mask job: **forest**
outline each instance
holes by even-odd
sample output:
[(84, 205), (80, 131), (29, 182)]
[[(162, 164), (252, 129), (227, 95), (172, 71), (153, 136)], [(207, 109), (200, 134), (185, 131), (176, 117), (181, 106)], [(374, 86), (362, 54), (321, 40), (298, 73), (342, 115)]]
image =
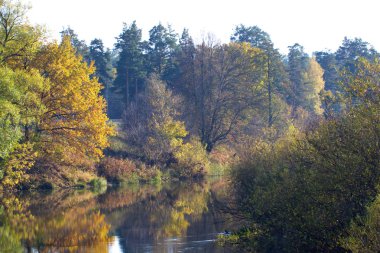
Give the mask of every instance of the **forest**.
[(63, 29), (60, 42), (48, 39), (45, 27), (30, 24), (27, 17), (28, 7), (16, 1), (2, 0), (0, 10), (0, 206), (5, 206), (2, 193), (65, 188), (96, 188), (108, 185), (137, 184), (156, 184), (165, 181), (201, 180), (210, 175), (222, 175), (229, 180), (228, 191), (232, 200), (225, 204), (230, 213), (246, 221), (242, 228), (218, 238), (219, 245), (244, 252), (377, 252), (380, 248), (379, 182), (380, 178), (380, 54), (367, 42), (359, 38), (344, 38), (337, 51), (318, 51), (309, 56), (300, 44), (289, 45), (287, 55), (281, 54), (271, 40), (270, 35), (256, 26), (237, 25), (228, 43), (221, 43), (212, 35), (205, 36), (197, 45), (186, 28), (179, 34), (170, 27), (159, 23), (150, 30), (148, 39), (144, 40), (137, 22), (125, 23), (112, 49), (105, 48), (101, 39), (94, 39), (88, 44), (70, 27)]

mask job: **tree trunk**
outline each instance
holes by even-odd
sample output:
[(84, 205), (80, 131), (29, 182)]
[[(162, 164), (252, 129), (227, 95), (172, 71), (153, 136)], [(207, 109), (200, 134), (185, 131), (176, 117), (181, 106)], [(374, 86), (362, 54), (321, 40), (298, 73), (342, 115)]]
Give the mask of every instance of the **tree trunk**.
[(272, 127), (273, 123), (273, 116), (272, 99), (272, 88), (270, 70), (270, 54), (268, 51), (267, 70), (267, 80), (268, 98), (268, 127)]
[(128, 81), (129, 77), (128, 69), (127, 68), (126, 75), (126, 95), (125, 104), (126, 102), (125, 106), (125, 110), (127, 110), (129, 105), (129, 79)]

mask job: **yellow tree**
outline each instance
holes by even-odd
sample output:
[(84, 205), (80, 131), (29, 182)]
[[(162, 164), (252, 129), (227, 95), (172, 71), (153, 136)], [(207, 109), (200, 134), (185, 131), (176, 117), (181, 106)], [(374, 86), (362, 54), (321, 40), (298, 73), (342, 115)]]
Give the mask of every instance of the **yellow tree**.
[(321, 104), (320, 94), (324, 89), (323, 70), (319, 64), (314, 57), (309, 60), (309, 66), (303, 74), (302, 72), (303, 84), (303, 95), (304, 95), (302, 104), (307, 111), (315, 113), (317, 115), (322, 115), (323, 111)]
[(50, 90), (41, 94), (42, 102), (46, 106), (46, 111), (42, 116), (37, 127), (37, 132), (40, 139), (37, 145), (42, 152), (44, 161), (64, 163), (68, 163), (72, 165), (90, 165), (102, 156), (102, 151), (108, 144), (108, 136), (113, 133), (113, 128), (107, 123), (108, 119), (105, 112), (106, 104), (104, 98), (99, 95), (102, 87), (98, 82), (97, 78), (92, 77), (94, 73), (95, 69), (91, 63), (89, 67), (80, 56), (76, 55), (74, 50), (70, 43), (69, 38), (64, 38), (61, 44), (53, 43), (49, 44), (42, 48), (32, 63), (32, 67), (38, 69), (42, 75), (48, 79), (50, 83)]

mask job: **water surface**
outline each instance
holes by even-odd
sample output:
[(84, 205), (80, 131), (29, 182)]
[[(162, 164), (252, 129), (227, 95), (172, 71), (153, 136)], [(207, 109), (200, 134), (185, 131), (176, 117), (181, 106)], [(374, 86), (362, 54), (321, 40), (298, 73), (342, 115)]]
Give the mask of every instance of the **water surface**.
[(221, 179), (209, 179), (203, 182), (192, 183), (188, 182), (156, 186), (149, 185), (141, 186), (130, 186), (115, 188), (109, 188), (104, 192), (64, 190), (47, 193), (24, 194), (19, 196), (2, 196), (0, 204), (0, 252), (34, 252), (38, 253), (63, 252), (123, 253), (136, 252), (229, 252), (215, 244), (217, 234), (234, 227), (234, 223), (224, 209), (228, 194), (225, 181)]

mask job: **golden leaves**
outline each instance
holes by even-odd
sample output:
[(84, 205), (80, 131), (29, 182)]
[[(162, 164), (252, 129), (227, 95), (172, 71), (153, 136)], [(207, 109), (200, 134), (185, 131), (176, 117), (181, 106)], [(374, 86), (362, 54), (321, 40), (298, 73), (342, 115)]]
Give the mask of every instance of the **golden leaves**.
[(87, 159), (97, 161), (102, 155), (102, 150), (108, 146), (108, 136), (114, 133), (113, 128), (107, 123), (108, 119), (105, 113), (106, 102), (100, 95), (101, 86), (96, 79), (91, 77), (95, 70), (92, 64), (89, 66), (84, 62), (80, 56), (75, 55), (75, 51), (71, 45), (69, 38), (65, 38), (59, 46), (55, 43), (48, 45), (41, 50), (33, 63), (33, 67), (37, 68), (50, 81), (51, 85), (50, 90), (44, 95), (43, 102), (47, 108), (47, 112), (42, 116), (39, 125), (39, 129), (42, 141), (40, 147), (43, 150), (49, 150), (53, 149), (57, 151), (52, 158), (76, 164), (80, 163)]

